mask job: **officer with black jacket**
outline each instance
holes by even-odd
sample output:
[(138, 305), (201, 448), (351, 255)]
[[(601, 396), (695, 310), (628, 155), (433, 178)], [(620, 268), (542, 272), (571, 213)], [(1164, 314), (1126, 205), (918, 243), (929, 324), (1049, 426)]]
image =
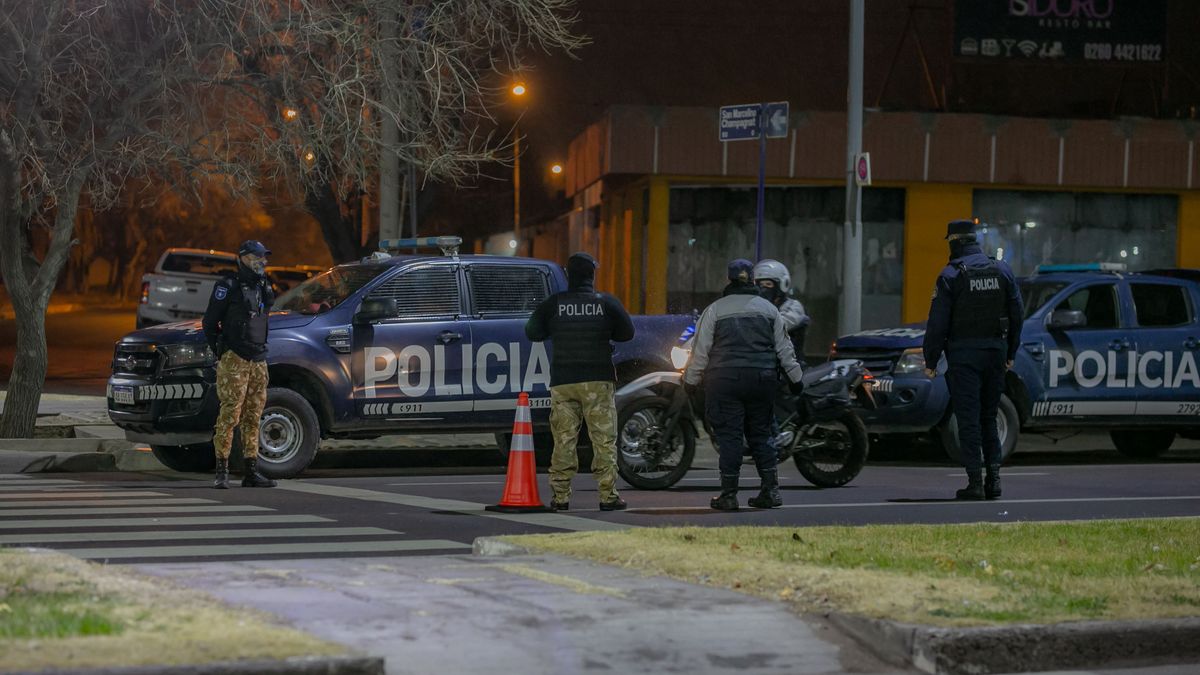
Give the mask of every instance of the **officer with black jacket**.
[[(950, 246), (950, 260), (936, 281), (923, 347), (928, 377), (934, 377), (942, 353), (946, 354), (949, 367), (946, 376), (953, 411), (957, 420), (962, 459), (968, 476), (968, 485), (955, 494), (961, 500), (998, 499), (1001, 495), (1000, 473), (1001, 450), (997, 426), (997, 414), (1007, 369), (1011, 367), (1019, 342), (1024, 313), (1019, 288), (1009, 265), (985, 255), (977, 243), (972, 220), (956, 220), (948, 224), (947, 240)], [(986, 470), (986, 484), (983, 479), (983, 466)]]
[(582, 422), (586, 421), (594, 453), (592, 470), (600, 493), (599, 509), (603, 511), (623, 510), (627, 506), (616, 491), (616, 433), (617, 417), (614, 398), (615, 369), (612, 362), (613, 342), (630, 341), (634, 336), (633, 322), (620, 301), (608, 294), (594, 291), (597, 260), (585, 253), (575, 253), (567, 262), (568, 290), (549, 297), (536, 308), (525, 326), (527, 337), (533, 341), (553, 340), (551, 371), (551, 429), (554, 439), (554, 448), (549, 472), (552, 491), (551, 508), (557, 511), (569, 509), (571, 482), (578, 469), (577, 441)]
[(266, 401), (268, 374), (266, 361), (267, 349), (268, 315), (275, 298), (264, 271), (269, 251), (260, 241), (243, 242), (238, 251), (238, 269), (236, 275), (228, 275), (215, 284), (202, 324), (209, 347), (218, 358), (216, 381), (220, 410), (215, 426), (213, 440), (217, 466), (213, 487), (227, 490), (229, 463), (234, 429), (240, 429), (245, 469), (242, 485), (246, 487), (274, 487), (276, 482), (257, 473), (259, 423)]
[(800, 394), (802, 369), (796, 358), (784, 321), (775, 305), (760, 296), (752, 278), (753, 264), (742, 258), (729, 263), (727, 284), (722, 297), (705, 309), (698, 321), (693, 352), (684, 376), (685, 387), (695, 387), (703, 381), (705, 389), (705, 413), (718, 446), (722, 493), (711, 500), (710, 507), (720, 510), (738, 510), (737, 493), (743, 454), (748, 444), (761, 480), (760, 493), (747, 502), (753, 508), (773, 508), (783, 505), (778, 488), (777, 455), (771, 439), (778, 372), (781, 366), (794, 394)]

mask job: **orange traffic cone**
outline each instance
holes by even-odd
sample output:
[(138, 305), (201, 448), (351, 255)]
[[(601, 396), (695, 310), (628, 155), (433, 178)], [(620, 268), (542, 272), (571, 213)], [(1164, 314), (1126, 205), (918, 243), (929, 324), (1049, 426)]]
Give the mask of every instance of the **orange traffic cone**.
[(551, 510), (542, 504), (538, 493), (535, 458), (528, 393), (521, 392), (518, 400), (509, 455), (506, 482), (503, 495), (499, 504), (485, 507), (489, 511), (512, 513), (546, 512)]

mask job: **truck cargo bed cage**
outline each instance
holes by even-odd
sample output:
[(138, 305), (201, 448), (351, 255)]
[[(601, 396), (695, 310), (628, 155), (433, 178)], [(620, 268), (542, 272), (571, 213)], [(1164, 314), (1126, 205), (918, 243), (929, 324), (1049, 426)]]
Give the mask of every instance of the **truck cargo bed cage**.
[(439, 248), (445, 256), (457, 256), (462, 243), (462, 238), (458, 236), (439, 236), (437, 237), (424, 237), (383, 240), (379, 241), (379, 250), (390, 254), (399, 253), (405, 250), (428, 248)]

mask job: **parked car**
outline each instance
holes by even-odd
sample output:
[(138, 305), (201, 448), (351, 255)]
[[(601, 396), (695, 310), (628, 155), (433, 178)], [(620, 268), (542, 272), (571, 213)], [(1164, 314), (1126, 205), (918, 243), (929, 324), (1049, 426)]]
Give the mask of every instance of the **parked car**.
[[(260, 428), (260, 471), (273, 477), (295, 477), (313, 461), (321, 438), (373, 438), (384, 434), (454, 432), (497, 433), (506, 452), (518, 394), (530, 394), (537, 450), (543, 461), (549, 453), (548, 433), (550, 344), (529, 342), (523, 329), (528, 316), (544, 298), (567, 287), (564, 270), (553, 262), (524, 258), (457, 255), (457, 238), (437, 238), (451, 254), (436, 256), (376, 254), (357, 263), (341, 265), (302, 283), (278, 299), (270, 316), (269, 357), (270, 386)], [(212, 431), (218, 409), (214, 362), (198, 320), (135, 331), (117, 342), (108, 390), (108, 413), (130, 440), (148, 443), (162, 463), (176, 470), (207, 470), (213, 466)], [(634, 316), (635, 339), (614, 347), (614, 359), (621, 384), (647, 373), (670, 368), (669, 352), (691, 316)], [(397, 242), (396, 248), (412, 249), (414, 241)]]
[(156, 265), (154, 272), (143, 276), (140, 301), (136, 314), (136, 326), (140, 328), (201, 317), (205, 311), (214, 284), (223, 274), (235, 274), (237, 270), (236, 254), (219, 251), (183, 248), (171, 248), (164, 252)]
[[(1004, 456), (1014, 451), (1020, 432), (1089, 429), (1107, 430), (1117, 450), (1133, 458), (1155, 458), (1168, 450), (1177, 436), (1200, 439), (1200, 319), (1200, 270), (1160, 270), (1128, 274), (1120, 264), (1042, 265), (1035, 275), (1019, 280), (1025, 307), (1025, 320), (1013, 368), (1008, 372), (998, 422)], [(862, 360), (876, 377), (876, 410), (863, 411), (868, 430), (886, 442), (891, 435), (932, 432), (953, 459), (959, 456), (956, 421), (949, 408), (949, 397), (944, 378), (945, 360), (936, 365), (937, 377), (927, 378), (921, 346), (925, 324), (912, 324), (900, 327), (865, 331), (837, 339), (832, 356)]]
[(277, 298), (301, 283), (326, 270), (327, 268), (311, 265), (295, 265), (291, 266), (269, 266), (265, 269)]

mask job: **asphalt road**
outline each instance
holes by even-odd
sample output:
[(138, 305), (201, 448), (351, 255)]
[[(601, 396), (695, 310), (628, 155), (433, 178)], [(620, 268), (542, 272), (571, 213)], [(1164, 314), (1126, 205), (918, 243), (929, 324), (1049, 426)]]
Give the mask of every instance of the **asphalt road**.
[[(500, 499), (505, 477), (494, 472), (420, 475), (408, 470), (323, 470), (318, 477), (281, 482), (280, 488), (212, 490), (206, 476), (182, 474), (55, 474), (0, 476), (0, 544), (56, 548), (87, 558), (118, 563), (452, 554), (466, 553), (475, 537), (505, 534), (580, 531), (652, 525), (776, 525), (797, 527), (834, 524), (1009, 522), (1044, 520), (1200, 516), (1200, 461), (1114, 464), (1033, 464), (1013, 466), (1005, 472), (1004, 500), (961, 504), (950, 499), (963, 480), (960, 472), (943, 465), (871, 465), (848, 487), (826, 490), (813, 489), (790, 465), (781, 471), (785, 507), (768, 511), (748, 509), (729, 514), (711, 510), (707, 504), (717, 487), (716, 471), (697, 468), (672, 490), (650, 492), (624, 487), (628, 512), (600, 513), (594, 482), (586, 475), (577, 478), (569, 513), (503, 515), (483, 510)], [(756, 492), (757, 480), (748, 466), (744, 471), (742, 502)], [(539, 475), (542, 499), (549, 500), (545, 474)]]
[[(134, 330), (136, 318), (132, 307), (122, 308), (87, 308), (77, 311), (47, 315), (46, 321), (48, 356), (48, 370), (45, 391), (53, 393), (104, 395), (115, 342), (127, 333)], [(6, 383), (10, 376), (15, 354), (16, 332), (15, 322), (10, 319), (0, 319), (0, 383)]]

